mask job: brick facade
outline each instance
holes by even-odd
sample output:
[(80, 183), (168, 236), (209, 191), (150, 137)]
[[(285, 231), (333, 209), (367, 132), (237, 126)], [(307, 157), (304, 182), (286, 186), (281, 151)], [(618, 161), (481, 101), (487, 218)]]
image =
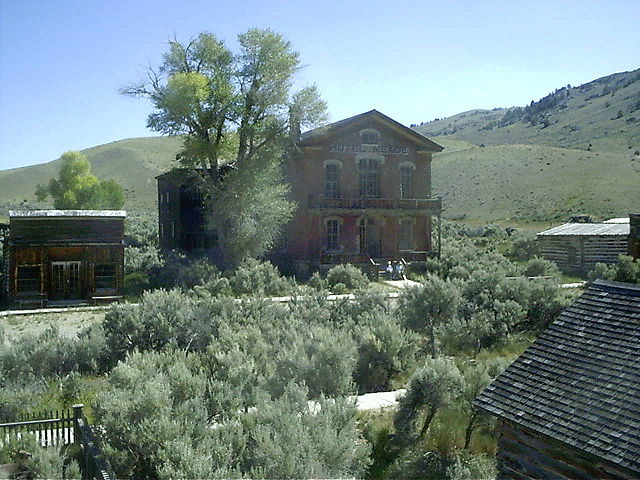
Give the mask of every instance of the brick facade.
[(369, 258), (380, 260), (403, 258), (408, 261), (422, 260), (435, 251), (432, 239), (432, 216), (441, 214), (441, 201), (431, 197), (431, 153), (441, 151), (442, 147), (380, 113), (374, 110), (301, 135), (298, 152), (289, 159), (287, 167), (292, 199), (299, 205), (295, 217), (287, 228), (287, 253), (294, 261), (316, 263), (367, 262)]

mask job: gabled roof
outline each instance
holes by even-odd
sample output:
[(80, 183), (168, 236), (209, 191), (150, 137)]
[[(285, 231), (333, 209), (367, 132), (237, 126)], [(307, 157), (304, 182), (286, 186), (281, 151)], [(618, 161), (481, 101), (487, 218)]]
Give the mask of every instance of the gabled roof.
[(623, 223), (567, 223), (536, 234), (539, 236), (605, 236), (609, 235), (624, 236), (629, 235), (630, 230), (630, 226), (629, 222)]
[(377, 121), (394, 130), (422, 148), (423, 150), (437, 152), (441, 151), (445, 148), (441, 146), (422, 135), (374, 109), (367, 112), (350, 117), (303, 133), (298, 144), (301, 146), (309, 145), (324, 137), (331, 137), (337, 135), (345, 129), (353, 126), (373, 120)]
[(475, 399), (476, 406), (511, 423), (563, 443), (578, 450), (629, 470), (640, 477), (640, 285), (635, 285), (597, 280), (541, 334), (527, 350)]

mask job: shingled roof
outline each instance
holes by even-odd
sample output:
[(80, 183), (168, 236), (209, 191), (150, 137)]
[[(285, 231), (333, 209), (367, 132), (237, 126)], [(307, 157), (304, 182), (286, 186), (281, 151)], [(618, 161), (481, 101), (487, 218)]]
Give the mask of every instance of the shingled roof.
[(510, 423), (523, 427), (629, 470), (640, 474), (640, 286), (599, 280), (594, 283), (544, 331), (534, 343), (484, 391), (475, 400), (476, 406)]

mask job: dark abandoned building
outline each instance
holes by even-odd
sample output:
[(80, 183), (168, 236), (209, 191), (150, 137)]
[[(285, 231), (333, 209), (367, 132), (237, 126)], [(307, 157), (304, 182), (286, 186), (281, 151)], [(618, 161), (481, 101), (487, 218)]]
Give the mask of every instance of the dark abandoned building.
[(174, 249), (188, 251), (214, 248), (216, 243), (216, 237), (214, 232), (207, 228), (206, 216), (203, 198), (198, 188), (198, 179), (187, 169), (174, 169), (156, 177), (158, 189), (159, 244), (162, 249)]
[(551, 478), (556, 479), (621, 479), (640, 478), (640, 285), (635, 285), (597, 280), (541, 334), (535, 342), (484, 391), (475, 399), (475, 406), (498, 418), (498, 478), (513, 479)]
[[(288, 157), (286, 166), (292, 199), (298, 207), (293, 219), (286, 227), (284, 246), (280, 253), (301, 268), (321, 264), (354, 263), (367, 264), (389, 260), (422, 261), (439, 251), (439, 242), (432, 239), (433, 217), (440, 218), (442, 207), (441, 200), (431, 196), (431, 161), (433, 153), (441, 151), (442, 147), (379, 112), (373, 110), (302, 134), (297, 144), (297, 153)], [(159, 234), (161, 247), (187, 250), (211, 248), (215, 246), (215, 234), (207, 230), (201, 199), (194, 190), (185, 170), (177, 169), (158, 176)]]
[(21, 306), (32, 305), (79, 303), (97, 303), (121, 300), (123, 292), (124, 252), (124, 222), (127, 214), (123, 211), (69, 210), (41, 210), (37, 211), (11, 211), (9, 217), (10, 221), (4, 251), (7, 274), (6, 288), (8, 299)]

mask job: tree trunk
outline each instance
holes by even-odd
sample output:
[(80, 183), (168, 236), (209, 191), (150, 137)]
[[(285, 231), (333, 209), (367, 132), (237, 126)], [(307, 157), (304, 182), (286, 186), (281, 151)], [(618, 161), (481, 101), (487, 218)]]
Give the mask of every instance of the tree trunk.
[(465, 438), (464, 449), (468, 449), (471, 439), (473, 432), (477, 426), (476, 422), (478, 418), (478, 411), (474, 409), (471, 414), (469, 420), (468, 424), (465, 430)]
[(419, 435), (420, 438), (424, 438), (425, 435), (436, 413), (437, 409), (436, 407), (431, 407), (428, 413), (422, 428)]

